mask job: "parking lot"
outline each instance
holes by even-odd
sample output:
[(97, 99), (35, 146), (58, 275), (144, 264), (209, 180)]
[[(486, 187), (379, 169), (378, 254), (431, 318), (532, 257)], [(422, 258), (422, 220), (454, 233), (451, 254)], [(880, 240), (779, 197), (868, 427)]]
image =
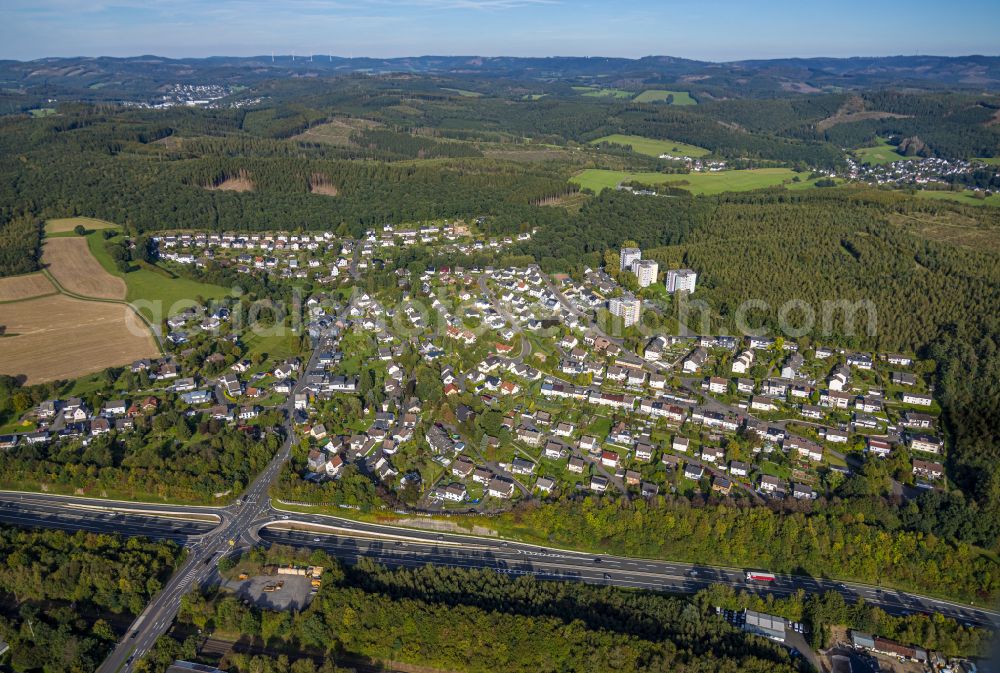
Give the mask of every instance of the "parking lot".
[[(275, 575), (271, 576), (253, 576), (245, 580), (234, 580), (225, 582), (223, 586), (237, 594), (241, 598), (249, 601), (258, 607), (276, 611), (293, 610), (300, 610), (307, 606), (312, 597), (310, 593), (311, 589), (310, 578), (304, 576), (288, 575)], [(283, 583), (280, 589), (273, 591), (264, 591), (268, 585), (275, 585), (279, 582)]]

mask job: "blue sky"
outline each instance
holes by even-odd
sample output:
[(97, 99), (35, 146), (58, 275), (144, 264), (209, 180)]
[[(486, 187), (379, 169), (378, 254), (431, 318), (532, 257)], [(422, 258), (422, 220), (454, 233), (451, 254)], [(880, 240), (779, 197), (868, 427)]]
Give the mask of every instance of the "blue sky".
[(937, 1), (836, 0), (827, 3), (804, 0), (637, 0), (614, 2), (591, 0), (0, 0), (0, 58), (31, 59), (46, 56), (117, 56), (155, 54), (172, 57), (192, 56), (327, 53), (344, 56), (481, 55), (541, 56), (562, 55), (637, 57), (658, 54), (716, 61), (770, 57), (923, 54), (1000, 54), (1000, 3), (995, 0), (967, 0), (959, 6)]

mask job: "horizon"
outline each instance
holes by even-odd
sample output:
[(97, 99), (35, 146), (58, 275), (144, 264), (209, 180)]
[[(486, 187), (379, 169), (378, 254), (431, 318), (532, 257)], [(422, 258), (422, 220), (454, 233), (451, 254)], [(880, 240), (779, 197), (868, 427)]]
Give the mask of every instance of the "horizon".
[(529, 58), (543, 58), (560, 53), (599, 58), (638, 58), (651, 54), (685, 54), (679, 58), (719, 63), (780, 58), (845, 58), (867, 53), (871, 58), (904, 55), (960, 56), (996, 53), (995, 29), (1000, 23), (1000, 6), (987, 0), (971, 0), (959, 15), (928, 0), (915, 0), (904, 11), (859, 0), (843, 0), (835, 13), (821, 13), (790, 0), (779, 0), (764, 7), (748, 7), (736, 0), (721, 0), (709, 9), (643, 0), (618, 8), (596, 0), (453, 0), (360, 0), (349, 5), (341, 0), (297, 0), (272, 4), (259, 0), (221, 0), (208, 6), (191, 0), (166, 3), (135, 0), (10, 0), (0, 11), (0, 58), (21, 61), (63, 57), (130, 57), (152, 53), (167, 58), (249, 57), (272, 53), (339, 53), (345, 58), (406, 58), (415, 54)]
[(637, 61), (653, 58), (669, 58), (718, 65), (759, 61), (771, 61), (854, 60), (908, 58), (946, 58), (951, 59), (974, 58), (1000, 58), (1000, 51), (992, 54), (971, 52), (962, 54), (923, 53), (859, 54), (844, 56), (819, 55), (811, 56), (790, 55), (759, 58), (748, 57), (725, 60), (698, 59), (666, 53), (631, 56), (564, 54), (525, 56), (506, 54), (491, 55), (472, 53), (419, 53), (395, 56), (351, 55), (306, 52), (298, 53), (262, 53), (242, 55), (218, 53), (201, 56), (171, 56), (155, 53), (138, 53), (127, 55), (93, 54), (53, 55), (24, 59), (0, 56), (0, 61), (11, 61), (23, 63), (51, 60), (91, 59), (95, 60), (108, 59), (124, 60), (150, 58), (178, 61), (191, 60), (234, 59), (295, 59), (295, 63), (308, 63), (310, 59), (371, 60), (393, 60), (437, 58), (524, 59), (596, 59)]

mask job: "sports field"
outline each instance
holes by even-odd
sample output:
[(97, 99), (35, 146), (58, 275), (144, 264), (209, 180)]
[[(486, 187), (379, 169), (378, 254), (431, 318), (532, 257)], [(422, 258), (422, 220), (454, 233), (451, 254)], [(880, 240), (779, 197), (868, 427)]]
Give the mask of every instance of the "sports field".
[(778, 185), (791, 180), (796, 174), (789, 168), (765, 168), (761, 169), (724, 171), (712, 173), (693, 173), (684, 175), (649, 172), (634, 173), (600, 169), (588, 169), (571, 178), (571, 182), (598, 193), (605, 188), (614, 188), (622, 182), (635, 181), (647, 184), (671, 184), (696, 194), (716, 194), (728, 191), (745, 191)]
[(42, 252), (42, 263), (55, 280), (68, 292), (88, 297), (106, 299), (126, 299), (126, 281), (107, 273), (90, 252), (87, 239), (78, 237), (62, 237), (45, 240)]
[(885, 164), (906, 159), (908, 158), (897, 153), (894, 146), (891, 145), (883, 139), (879, 139), (879, 143), (875, 146), (856, 149), (852, 151), (860, 162), (875, 165)]
[(112, 366), (126, 364), (137, 359), (159, 356), (155, 342), (145, 326), (125, 304), (81, 300), (58, 294), (6, 304), (0, 314), (0, 326), (6, 335), (0, 339), (0, 373), (25, 377), (28, 385), (60, 379), (71, 379)]
[(675, 105), (696, 105), (697, 101), (691, 97), (689, 92), (683, 91), (657, 90), (645, 90), (633, 99), (637, 102), (660, 102), (667, 101), (668, 97), (672, 96), (670, 104)]
[(658, 158), (661, 154), (668, 154), (675, 156), (701, 157), (709, 154), (711, 150), (677, 141), (650, 138), (632, 135), (613, 134), (593, 140), (590, 144), (597, 144), (606, 142), (621, 145), (631, 146), (634, 152)]

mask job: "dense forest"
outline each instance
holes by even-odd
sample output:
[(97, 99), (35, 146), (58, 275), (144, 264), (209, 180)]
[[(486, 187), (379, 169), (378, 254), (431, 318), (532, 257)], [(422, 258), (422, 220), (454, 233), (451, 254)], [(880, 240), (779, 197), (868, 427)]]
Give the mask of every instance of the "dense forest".
[[(197, 227), (212, 229), (323, 228), (357, 236), (370, 226), (434, 218), (487, 216), (495, 220), (494, 234), (538, 227), (559, 252), (545, 256), (576, 263), (580, 252), (614, 244), (624, 219), (607, 232), (593, 224), (598, 216), (617, 217), (604, 209), (581, 213), (534, 205), (567, 194), (567, 179), (582, 167), (666, 171), (664, 162), (612, 146), (582, 150), (584, 144), (609, 133), (629, 133), (696, 144), (739, 167), (788, 166), (803, 170), (843, 168), (844, 148), (868, 144), (878, 137), (919, 138), (924, 154), (951, 157), (992, 156), (1000, 151), (1000, 129), (989, 121), (1000, 105), (993, 96), (884, 92), (716, 101), (685, 107), (572, 96), (524, 100), (495, 95), (472, 98), (450, 93), (433, 80), (348, 77), (308, 83), (270, 82), (260, 84), (271, 103), (247, 109), (175, 109), (154, 111), (65, 103), (49, 117), (5, 116), (0, 122), (0, 275), (30, 271), (37, 256), (37, 219), (56, 216), (87, 215), (114, 221), (141, 231)], [(702, 215), (668, 208), (639, 205), (637, 225), (652, 232), (659, 217), (669, 228), (690, 215), (687, 229), (698, 225)], [(566, 224), (592, 230), (575, 251)], [(992, 185), (997, 176), (991, 167), (970, 178), (977, 185)], [(640, 236), (654, 244), (677, 243), (677, 232), (664, 236)]]
[(811, 512), (777, 512), (767, 507), (695, 504), (682, 497), (629, 502), (590, 498), (526, 505), (500, 517), (495, 525), (526, 540), (570, 548), (578, 547), (630, 556), (663, 558), (734, 567), (764, 567), (777, 571), (879, 583), (907, 590), (978, 601), (995, 600), (1000, 594), (1000, 566), (987, 554), (967, 543), (947, 541), (934, 536), (866, 521), (865, 513), (849, 505), (842, 508), (817, 508)]
[[(253, 636), (273, 651), (320, 660), (329, 656), (338, 664), (352, 655), (458, 671), (734, 671), (799, 671), (784, 649), (761, 638), (748, 637), (709, 613), (709, 606), (698, 606), (686, 600), (568, 583), (546, 583), (527, 578), (512, 579), (492, 572), (438, 569), (388, 571), (366, 560), (348, 569), (327, 558), (323, 588), (309, 607), (297, 614), (271, 612), (245, 606), (229, 594), (190, 594), (184, 599), (179, 617), (180, 623), (225, 633), (237, 632)], [(180, 650), (183, 642), (159, 642), (147, 661), (136, 667), (141, 673)], [(260, 557), (284, 557), (285, 551), (280, 548), (250, 553)], [(237, 656), (232, 662), (242, 673), (250, 662)], [(312, 554), (309, 562), (320, 563), (319, 553)]]
[(172, 542), (152, 542), (137, 538), (122, 538), (112, 535), (52, 530), (39, 531), (0, 526), (0, 638), (11, 646), (6, 661), (12, 671), (22, 672), (73, 673), (94, 670), (122, 635), (130, 622), (159, 590), (181, 558), (182, 550)]

